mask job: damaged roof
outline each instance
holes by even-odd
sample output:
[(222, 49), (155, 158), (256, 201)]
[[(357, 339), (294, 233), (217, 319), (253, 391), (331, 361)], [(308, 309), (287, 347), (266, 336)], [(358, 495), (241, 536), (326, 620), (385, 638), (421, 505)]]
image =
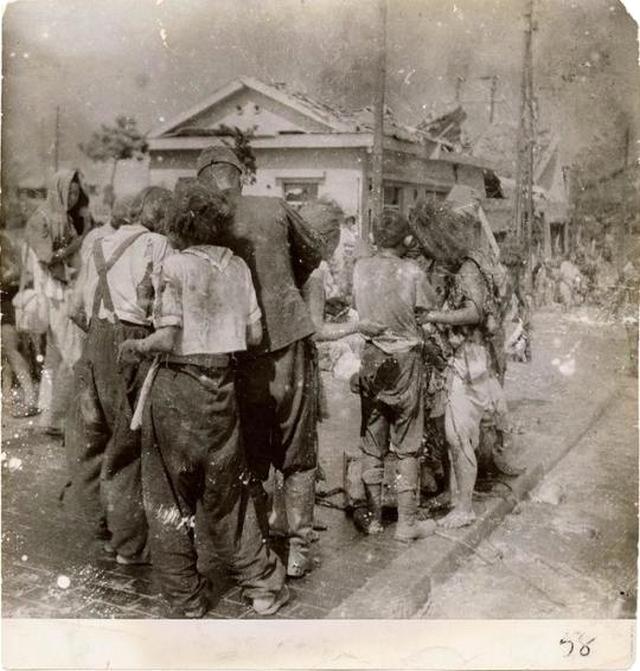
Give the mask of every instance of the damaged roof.
[[(332, 133), (372, 133), (374, 125), (374, 115), (371, 107), (354, 110), (348, 110), (327, 104), (297, 90), (282, 82), (268, 84), (251, 77), (241, 77), (218, 89), (213, 95), (171, 120), (153, 129), (150, 134), (152, 138), (182, 135), (180, 126), (209, 108), (245, 88), (252, 89), (281, 103), (291, 107), (326, 126), (326, 131)], [(408, 142), (419, 143), (426, 141), (438, 142), (446, 150), (451, 150), (452, 144), (445, 138), (437, 138), (426, 128), (411, 127), (398, 121), (390, 108), (386, 106), (384, 118), (384, 132), (385, 136)], [(185, 128), (186, 133), (192, 132), (192, 128)]]

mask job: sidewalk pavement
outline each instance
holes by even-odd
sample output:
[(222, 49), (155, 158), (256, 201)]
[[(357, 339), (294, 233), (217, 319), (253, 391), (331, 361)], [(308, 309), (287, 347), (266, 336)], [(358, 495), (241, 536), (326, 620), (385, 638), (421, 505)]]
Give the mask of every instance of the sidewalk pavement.
[[(493, 530), (513, 507), (579, 440), (609, 403), (614, 402), (616, 386), (630, 384), (625, 376), (625, 337), (621, 329), (591, 325), (586, 316), (539, 313), (535, 319), (533, 364), (511, 364), (505, 383), (527, 471), (520, 477), (496, 483), (492, 492), (480, 494), (474, 504), (479, 518), (474, 525), (409, 545), (393, 540), (394, 523), (390, 523), (379, 537), (360, 536), (341, 510), (316, 505), (316, 522), (321, 540), (312, 549), (317, 568), (307, 577), (291, 582), (292, 601), (274, 617), (286, 618), (381, 618), (410, 617), (427, 601), (432, 582), (446, 579), (472, 547)], [(76, 519), (57, 499), (66, 481), (64, 447), (39, 435), (32, 420), (16, 420), (3, 416), (2, 486), (3, 520), (3, 613), (5, 617), (122, 618), (157, 618), (165, 615), (150, 568), (119, 566), (104, 556), (99, 543), (85, 537)], [(358, 439), (359, 417), (358, 399), (349, 392), (347, 383), (327, 378), (330, 419), (320, 426), (320, 461), (326, 476), (325, 491), (342, 486), (342, 453)], [(201, 569), (209, 574), (213, 586), (211, 618), (249, 618), (256, 617), (207, 549), (206, 539), (202, 539)], [(341, 503), (340, 495), (329, 499)]]

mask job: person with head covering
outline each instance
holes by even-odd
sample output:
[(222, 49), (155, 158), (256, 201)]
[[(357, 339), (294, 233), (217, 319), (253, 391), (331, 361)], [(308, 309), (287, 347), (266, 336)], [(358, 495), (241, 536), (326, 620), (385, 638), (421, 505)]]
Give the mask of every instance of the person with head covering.
[[(420, 317), (427, 330), (436, 328), (446, 333), (449, 347), (445, 409), (445, 434), (451, 453), (457, 491), (453, 500), (454, 508), (439, 523), (449, 529), (470, 524), (476, 519), (471, 502), (478, 470), (476, 451), (479, 447), (481, 422), (487, 414), (493, 414), (496, 427), (499, 431), (508, 432), (506, 399), (499, 381), (501, 361), (495, 354), (492, 339), (501, 327), (500, 287), (504, 284), (503, 270), (485, 254), (469, 247), (468, 218), (454, 212), (447, 205), (421, 201), (412, 209), (409, 219), (411, 228), (426, 255), (445, 265), (452, 278), (442, 309), (428, 311)], [(502, 452), (492, 455), (497, 466), (499, 459), (506, 460), (506, 455)], [(501, 463), (500, 471), (514, 470)]]
[(72, 169), (58, 171), (54, 176), (50, 185), (46, 204), (34, 213), (26, 225), (26, 242), (35, 259), (33, 266), (34, 289), (42, 294), (47, 301), (49, 327), (47, 335), (47, 348), (39, 404), (43, 411), (42, 422), (46, 432), (52, 435), (62, 435), (65, 416), (71, 391), (72, 367), (81, 355), (83, 343), (82, 333), (69, 319), (69, 302), (73, 286), (79, 267), (79, 251), (83, 235), (92, 227), (92, 220), (88, 208), (89, 200), (80, 171)]
[(354, 511), (354, 521), (365, 533), (374, 534), (382, 532), (382, 500), (385, 456), (389, 453), (391, 442), (397, 457), (396, 478), (398, 521), (394, 538), (404, 541), (412, 541), (429, 536), (436, 526), (430, 521), (418, 521), (417, 514), (419, 475), (418, 457), (422, 442), (424, 425), (422, 332), (415, 314), (431, 309), (436, 303), (435, 293), (428, 283), (424, 271), (412, 260), (404, 257), (413, 240), (406, 218), (396, 211), (385, 211), (373, 229), (378, 252), (374, 256), (357, 261), (354, 271), (354, 304), (360, 317), (384, 325), (385, 332), (367, 338), (363, 352), (359, 380), (361, 403), (361, 468), (368, 506), (365, 516)]
[(288, 600), (284, 567), (262, 539), (252, 495), (255, 487), (246, 468), (235, 392), (232, 355), (262, 341), (261, 315), (249, 269), (243, 260), (218, 243), (233, 214), (225, 199), (196, 183), (183, 189), (167, 231), (180, 249), (163, 263), (161, 286), (154, 311), (155, 332), (142, 340), (127, 340), (120, 347), (122, 357), (134, 359), (146, 354), (159, 354), (159, 366), (148, 395), (143, 417), (143, 488), (150, 530), (149, 538), (152, 561), (174, 616), (201, 617), (208, 611), (207, 580), (197, 570), (197, 555), (192, 525), (199, 507), (215, 552), (236, 577), (245, 595), (259, 614), (273, 614)]
[[(78, 421), (71, 422), (65, 438), (69, 457), (72, 477), (88, 523), (92, 525), (97, 536), (110, 536), (110, 541), (104, 545), (104, 550), (122, 564), (146, 563), (148, 556), (146, 549), (147, 525), (143, 507), (140, 474), (140, 435), (130, 429), (132, 407), (144, 378), (145, 368), (135, 363), (117, 363), (118, 346), (126, 339), (144, 338), (152, 329), (152, 308), (159, 288), (161, 263), (172, 252), (167, 237), (152, 231), (162, 226), (171, 201), (170, 192), (163, 190), (134, 200), (131, 208), (115, 206), (114, 232), (95, 240), (85, 264), (79, 302), (85, 317), (87, 332), (83, 354), (75, 369), (75, 384), (80, 414)], [(104, 509), (98, 502), (104, 500)]]
[[(230, 148), (215, 145), (200, 153), (197, 166), (198, 180), (213, 192), (224, 192), (234, 207), (234, 221), (219, 242), (244, 260), (250, 269), (262, 315), (263, 337), (258, 347), (237, 357), (237, 389), (245, 444), (249, 465), (256, 479), (267, 480), (271, 466), (284, 474), (286, 509), (290, 533), (287, 572), (292, 577), (302, 576), (312, 568), (309, 552), (312, 534), (317, 454), (315, 442), (317, 411), (314, 389), (317, 365), (312, 337), (315, 327), (303, 298), (302, 289), (323, 258), (324, 242), (295, 211), (278, 198), (242, 196), (242, 165)], [(268, 533), (265, 495), (263, 522), (264, 534)]]

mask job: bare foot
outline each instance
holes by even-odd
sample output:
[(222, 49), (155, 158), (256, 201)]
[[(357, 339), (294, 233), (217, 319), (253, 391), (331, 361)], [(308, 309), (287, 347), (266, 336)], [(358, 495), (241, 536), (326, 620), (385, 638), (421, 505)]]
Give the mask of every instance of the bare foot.
[(474, 511), (469, 511), (453, 510), (436, 523), (444, 528), (449, 529), (459, 528), (470, 525), (475, 521), (476, 517)]

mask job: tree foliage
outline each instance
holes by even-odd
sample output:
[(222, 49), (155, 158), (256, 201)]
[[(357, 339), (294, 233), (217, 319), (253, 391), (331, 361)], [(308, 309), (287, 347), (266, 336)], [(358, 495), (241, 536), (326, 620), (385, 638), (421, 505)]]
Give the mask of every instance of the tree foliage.
[(116, 118), (114, 126), (102, 124), (100, 130), (94, 132), (88, 142), (79, 144), (81, 150), (91, 159), (98, 162), (113, 162), (113, 168), (111, 182), (112, 183), (118, 161), (130, 159), (142, 160), (149, 148), (145, 138), (138, 130), (136, 119), (122, 115)]
[(254, 129), (248, 129), (244, 131), (236, 126), (232, 127), (221, 124), (216, 130), (216, 136), (220, 137), (222, 142), (231, 148), (234, 152), (239, 160), (243, 164), (245, 171), (245, 178), (248, 183), (253, 184), (256, 180), (256, 159), (251, 146), (251, 141), (255, 138)]

